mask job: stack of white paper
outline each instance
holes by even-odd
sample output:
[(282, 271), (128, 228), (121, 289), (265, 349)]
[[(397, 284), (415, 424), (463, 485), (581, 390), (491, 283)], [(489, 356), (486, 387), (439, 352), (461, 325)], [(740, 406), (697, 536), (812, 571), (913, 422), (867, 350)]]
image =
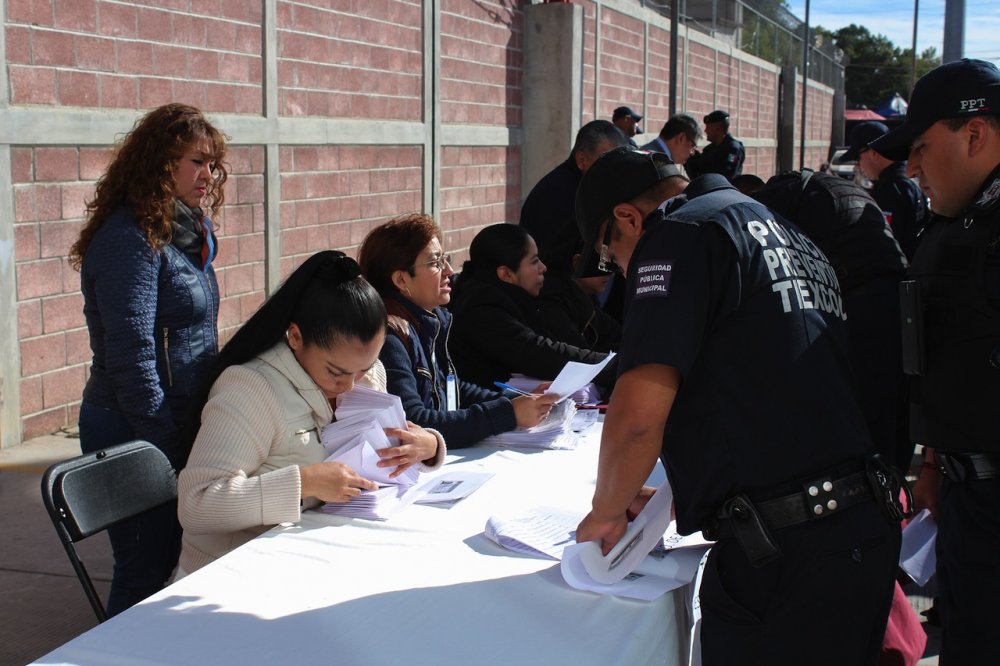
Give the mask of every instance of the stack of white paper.
[(338, 397), (337, 420), (323, 428), (320, 436), (321, 442), (330, 454), (326, 460), (341, 462), (349, 466), (365, 478), (384, 484), (413, 485), (419, 478), (419, 470), (414, 465), (396, 478), (389, 478), (394, 468), (377, 466), (379, 461), (378, 450), (399, 445), (398, 439), (388, 437), (385, 433), (386, 428), (406, 428), (406, 418), (398, 396), (383, 393), (362, 387), (356, 386), (353, 390)]
[(338, 515), (376, 519), (384, 519), (413, 500), (409, 498), (404, 502), (406, 491), (418, 481), (420, 472), (415, 465), (391, 479), (392, 467), (379, 467), (379, 450), (398, 445), (399, 441), (386, 435), (385, 428), (407, 428), (405, 414), (398, 397), (356, 385), (352, 391), (339, 395), (336, 412), (338, 420), (324, 427), (320, 434), (320, 441), (329, 454), (326, 460), (340, 462), (350, 467), (363, 477), (385, 486), (376, 491), (366, 491), (346, 503), (325, 505), (321, 510)]
[(423, 494), (410, 486), (394, 485), (386, 485), (374, 491), (365, 490), (358, 496), (345, 503), (327, 503), (320, 506), (317, 510), (326, 513), (339, 516), (372, 520), (386, 520), (403, 508), (414, 502)]
[(518, 553), (535, 557), (548, 557), (556, 560), (561, 559), (563, 550), (567, 545), (575, 543), (576, 527), (585, 515), (579, 511), (570, 511), (554, 508), (540, 507), (532, 510), (526, 516), (492, 516), (488, 519), (484, 532), (486, 536), (504, 548)]
[(485, 438), (483, 442), (490, 445), (500, 446), (552, 449), (574, 449), (578, 442), (579, 436), (573, 429), (573, 420), (577, 410), (572, 401), (564, 401), (555, 405), (546, 419), (536, 426), (525, 429), (521, 428)]

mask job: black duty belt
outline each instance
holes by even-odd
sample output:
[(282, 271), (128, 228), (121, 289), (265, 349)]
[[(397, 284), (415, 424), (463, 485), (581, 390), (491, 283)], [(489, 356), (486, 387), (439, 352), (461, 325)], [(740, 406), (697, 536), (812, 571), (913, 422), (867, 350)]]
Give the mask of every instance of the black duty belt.
[(980, 480), (997, 478), (1000, 474), (1000, 455), (984, 453), (948, 453), (935, 450), (934, 456), (936, 464), (944, 476), (952, 481), (961, 483), (967, 480)]
[(756, 503), (757, 508), (768, 527), (778, 529), (824, 518), (861, 503), (872, 499), (871, 490), (865, 472), (860, 472), (838, 479), (820, 478), (803, 485), (802, 491), (775, 499)]
[(913, 506), (902, 474), (876, 456), (865, 462), (865, 470), (837, 478), (827, 473), (802, 484), (800, 491), (773, 499), (753, 503), (745, 494), (735, 495), (724, 502), (711, 526), (704, 530), (706, 538), (717, 540), (734, 537), (739, 543), (753, 566), (763, 566), (777, 557), (781, 553), (770, 531), (823, 519), (865, 502), (875, 500), (890, 521), (898, 521), (905, 515), (898, 498), (901, 490), (907, 494), (907, 506)]

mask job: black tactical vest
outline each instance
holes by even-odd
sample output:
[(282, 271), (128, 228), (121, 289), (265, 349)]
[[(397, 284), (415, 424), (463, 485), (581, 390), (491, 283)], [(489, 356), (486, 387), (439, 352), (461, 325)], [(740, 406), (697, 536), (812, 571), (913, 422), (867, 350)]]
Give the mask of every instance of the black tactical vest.
[(909, 274), (919, 285), (924, 317), (925, 372), (918, 379), (911, 414), (911, 435), (914, 441), (950, 452), (1000, 452), (1000, 171), (998, 167), (987, 181), (979, 196), (963, 215), (953, 219), (935, 216), (925, 228)]

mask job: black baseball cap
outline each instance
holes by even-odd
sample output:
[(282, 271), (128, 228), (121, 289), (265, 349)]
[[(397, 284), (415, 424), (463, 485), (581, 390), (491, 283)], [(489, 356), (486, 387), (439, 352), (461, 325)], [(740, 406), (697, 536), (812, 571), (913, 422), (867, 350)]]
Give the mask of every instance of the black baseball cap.
[(612, 120), (616, 120), (622, 117), (629, 116), (638, 123), (644, 117), (632, 111), (630, 107), (626, 106), (622, 106), (614, 109)]
[(869, 144), (889, 132), (888, 127), (883, 123), (876, 121), (868, 121), (857, 124), (852, 131), (850, 137), (850, 147), (844, 154), (841, 159), (844, 161), (855, 161), (859, 159), (861, 150), (869, 146)]
[(706, 115), (703, 119), (704, 124), (709, 124), (714, 123), (725, 122), (729, 120), (729, 113), (723, 110), (717, 109)]
[(904, 123), (869, 146), (887, 158), (896, 161), (906, 160), (912, 143), (938, 120), (984, 115), (1000, 115), (1000, 69), (993, 63), (975, 59), (962, 59), (936, 67), (919, 79), (913, 89)]
[[(604, 153), (591, 165), (579, 183), (576, 195), (576, 220), (583, 242), (582, 255), (578, 267), (592, 267), (596, 260), (594, 246), (600, 225), (612, 215), (614, 207), (620, 203), (630, 201), (660, 181), (673, 176), (679, 176), (688, 179), (682, 168), (675, 164), (663, 153), (646, 151), (630, 146), (622, 146)], [(578, 270), (576, 276), (584, 276)]]

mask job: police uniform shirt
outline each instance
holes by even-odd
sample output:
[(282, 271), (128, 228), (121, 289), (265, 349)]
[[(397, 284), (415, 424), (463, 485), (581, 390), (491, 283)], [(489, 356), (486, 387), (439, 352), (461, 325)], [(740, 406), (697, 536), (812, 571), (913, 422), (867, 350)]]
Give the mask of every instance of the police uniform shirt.
[(924, 317), (925, 368), (922, 376), (918, 377), (911, 416), (911, 435), (914, 440), (947, 452), (1000, 452), (1000, 288), (1000, 169), (999, 165), (984, 184), (972, 205), (957, 218), (934, 217), (927, 225), (908, 274), (920, 284)]
[(834, 271), (822, 253), (802, 233), (779, 221), (762, 205), (737, 192), (716, 174), (696, 179), (688, 188), (689, 201), (646, 229), (630, 262), (627, 289), (628, 304), (620, 355), (620, 374), (642, 364), (664, 364), (678, 369), (682, 380), (665, 429), (662, 454), (677, 501), (678, 527), (683, 534), (704, 528), (724, 500), (741, 491), (760, 501), (777, 495), (768, 491), (844, 461), (857, 459), (872, 451), (865, 425), (851, 388), (841, 299)]
[(709, 173), (718, 173), (730, 179), (741, 174), (743, 164), (745, 160), (745, 150), (743, 144), (727, 133), (720, 145), (710, 144), (704, 148), (696, 163), (697, 175)]

